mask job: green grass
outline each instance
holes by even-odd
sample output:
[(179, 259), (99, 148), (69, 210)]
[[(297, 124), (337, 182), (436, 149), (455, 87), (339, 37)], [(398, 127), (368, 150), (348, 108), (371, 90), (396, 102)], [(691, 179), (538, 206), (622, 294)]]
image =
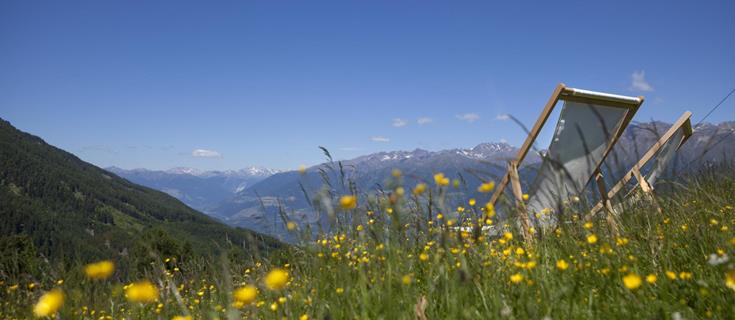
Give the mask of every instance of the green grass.
[[(168, 319), (176, 315), (190, 315), (194, 318), (230, 318), (297, 319), (303, 315), (313, 319), (417, 319), (489, 319), (494, 318), (527, 319), (652, 318), (659, 319), (732, 318), (735, 313), (735, 290), (727, 287), (724, 275), (735, 267), (731, 260), (714, 266), (707, 262), (711, 253), (722, 259), (735, 256), (735, 182), (732, 178), (708, 174), (657, 196), (664, 213), (659, 214), (651, 204), (645, 202), (626, 208), (618, 215), (620, 236), (612, 235), (603, 217), (596, 217), (586, 229), (582, 212), (569, 212), (558, 229), (547, 230), (533, 243), (524, 243), (514, 225), (505, 225), (513, 240), (458, 233), (445, 224), (458, 215), (456, 203), (451, 209), (441, 199), (450, 187), (434, 188), (417, 197), (406, 189), (405, 195), (361, 196), (362, 207), (352, 210), (336, 210), (336, 217), (343, 222), (338, 233), (267, 255), (254, 254), (254, 263), (243, 263), (237, 258), (224, 256), (215, 261), (197, 260), (176, 261), (160, 258), (143, 272), (135, 275), (116, 274), (112, 279), (94, 281), (85, 278), (81, 266), (59, 274), (50, 269), (38, 277), (2, 277), (0, 319), (31, 318), (33, 305), (44, 291), (60, 286), (66, 293), (66, 301), (60, 312), (61, 318), (99, 319), (103, 315), (118, 319)], [(125, 300), (123, 284), (141, 278), (152, 280), (160, 289), (159, 302), (147, 304), (132, 303)], [(232, 307), (231, 291), (248, 283), (261, 288), (256, 302), (238, 309)], [(285, 289), (271, 292), (261, 284), (266, 273), (276, 267), (288, 269), (291, 280)], [(642, 277), (642, 284), (636, 289), (625, 288), (622, 278), (630, 273)], [(480, 214), (486, 199), (478, 199), (474, 208), (463, 202), (464, 215)], [(570, 265), (562, 271), (555, 265), (562, 259)], [(586, 237), (593, 234), (599, 239), (595, 244), (589, 244)], [(386, 185), (395, 191), (401, 181), (391, 181)], [(511, 281), (511, 275), (523, 276), (517, 284)], [(645, 282), (648, 275), (657, 276), (655, 283)], [(430, 202), (433, 220), (426, 220)], [(676, 274), (676, 279), (667, 278), (667, 272)], [(444, 219), (436, 219), (437, 212), (443, 212)]]

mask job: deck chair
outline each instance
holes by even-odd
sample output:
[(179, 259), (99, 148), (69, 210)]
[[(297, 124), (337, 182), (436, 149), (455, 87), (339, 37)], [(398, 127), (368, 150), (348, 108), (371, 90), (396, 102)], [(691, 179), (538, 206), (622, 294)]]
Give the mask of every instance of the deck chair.
[(630, 191), (623, 198), (628, 199), (638, 188), (658, 206), (653, 197), (653, 185), (658, 178), (664, 171), (666, 167), (671, 161), (679, 148), (689, 139), (693, 132), (691, 124), (691, 112), (687, 111), (653, 144), (641, 158), (602, 198), (590, 211), (591, 216), (604, 208), (608, 210), (612, 210), (611, 200), (634, 178), (637, 182)]
[[(491, 204), (495, 205), (509, 183), (519, 211), (521, 226), (524, 238), (531, 239), (531, 224), (537, 213), (561, 211), (564, 202), (581, 192), (593, 177), (598, 174), (600, 166), (643, 102), (643, 97), (631, 97), (571, 88), (558, 84), (520, 149), (515, 159), (510, 161), (507, 171), (501, 180), (490, 200)], [(529, 190), (527, 204), (523, 200), (523, 191), (519, 177), (518, 168), (531, 148), (552, 112), (560, 100), (564, 102), (550, 145), (542, 158), (541, 166)]]

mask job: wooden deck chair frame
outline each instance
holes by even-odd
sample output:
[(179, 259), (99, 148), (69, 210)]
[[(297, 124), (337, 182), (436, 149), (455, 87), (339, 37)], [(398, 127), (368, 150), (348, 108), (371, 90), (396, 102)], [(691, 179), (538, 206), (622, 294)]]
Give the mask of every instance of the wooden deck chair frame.
[(691, 112), (686, 111), (648, 150), (632, 168), (607, 192), (606, 196), (591, 209), (589, 214), (593, 215), (605, 207), (611, 208), (610, 200), (619, 192), (620, 192), (631, 179), (635, 178), (638, 182), (634, 188), (640, 187), (643, 192), (652, 196), (653, 188), (641, 173), (640, 169), (646, 165), (674, 136), (679, 129), (683, 129), (683, 136), (676, 147), (677, 151), (691, 136), (693, 132), (691, 121)]
[[(510, 182), (517, 205), (522, 212), (521, 217), (521, 223), (524, 238), (531, 239), (530, 224), (529, 218), (525, 211), (522, 197), (523, 193), (518, 172), (518, 168), (528, 153), (551, 114), (560, 100), (573, 102), (588, 103), (602, 106), (624, 108), (628, 110), (625, 116), (614, 132), (613, 137), (604, 152), (602, 158), (595, 171), (599, 176), (599, 168), (629, 123), (644, 100), (642, 96), (635, 98), (572, 88), (560, 83), (556, 87), (514, 159), (509, 162), (508, 170), (503, 176), (489, 202), (494, 206)], [(607, 195), (606, 190), (600, 190), (601, 194)], [(588, 179), (588, 183), (594, 176)]]

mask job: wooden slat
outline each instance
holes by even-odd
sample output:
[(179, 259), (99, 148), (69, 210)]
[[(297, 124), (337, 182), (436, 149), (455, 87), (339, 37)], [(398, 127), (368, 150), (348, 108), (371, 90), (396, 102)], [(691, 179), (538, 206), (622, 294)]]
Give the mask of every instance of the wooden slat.
[[(556, 87), (537, 120), (520, 149), (514, 161), (517, 165), (521, 164), (540, 132), (540, 131), (548, 119), (558, 101), (561, 94), (566, 87), (563, 83), (559, 83)], [(496, 187), (495, 193), (491, 197), (490, 201), (494, 206), (502, 194), (510, 180), (509, 173), (506, 173), (500, 183)]]
[[(640, 170), (673, 136), (681, 127), (686, 128), (687, 124), (691, 129), (691, 121), (690, 123), (691, 112), (688, 111), (683, 114), (661, 138), (652, 146), (648, 150), (640, 159), (613, 187), (609, 189), (607, 197), (612, 199), (634, 176), (634, 170)], [(594, 214), (603, 208), (604, 204), (599, 202), (591, 209), (590, 214)], [(691, 135), (691, 131), (685, 130), (682, 140), (677, 147), (678, 149)]]

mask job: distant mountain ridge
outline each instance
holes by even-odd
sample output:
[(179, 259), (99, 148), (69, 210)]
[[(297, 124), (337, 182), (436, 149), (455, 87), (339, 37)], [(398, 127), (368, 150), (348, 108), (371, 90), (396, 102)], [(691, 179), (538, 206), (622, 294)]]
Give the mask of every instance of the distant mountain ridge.
[[(405, 185), (412, 186), (419, 182), (431, 182), (434, 173), (441, 172), (454, 179), (462, 179), (468, 188), (463, 192), (476, 193), (476, 189), (482, 181), (496, 177), (504, 172), (507, 161), (515, 157), (518, 149), (506, 143), (497, 142), (493, 143), (483, 143), (471, 148), (459, 148), (436, 151), (423, 150), (379, 152), (333, 163), (342, 166), (342, 173), (324, 169), (327, 163), (307, 168), (304, 173), (289, 171), (275, 174), (238, 193), (232, 200), (225, 202), (213, 210), (216, 216), (233, 225), (243, 226), (261, 232), (283, 238), (288, 237), (277, 213), (279, 207), (286, 209), (290, 219), (307, 224), (317, 223), (318, 218), (310, 208), (310, 204), (303, 191), (316, 192), (323, 184), (325, 175), (335, 183), (331, 186), (339, 193), (346, 193), (345, 186), (339, 184), (341, 174), (355, 182), (357, 188), (362, 191), (380, 189), (386, 178), (390, 176), (393, 169), (399, 169), (403, 173)], [(528, 153), (527, 163), (532, 164), (540, 162), (540, 157), (534, 153)]]
[[(508, 161), (516, 156), (518, 148), (505, 143), (483, 143), (471, 148), (463, 148), (435, 151), (424, 150), (380, 152), (348, 160), (340, 161), (346, 176), (355, 181), (357, 189), (363, 191), (379, 189), (394, 168), (403, 171), (405, 186), (412, 186), (421, 181), (431, 183), (433, 174), (440, 171), (452, 178), (461, 178), (466, 184), (465, 197), (481, 196), (475, 191), (481, 180), (498, 178), (506, 171)], [(286, 233), (277, 214), (279, 206), (285, 209), (290, 219), (312, 224), (317, 222), (301, 186), (308, 192), (316, 191), (323, 185), (324, 171), (332, 181), (339, 181), (338, 174), (325, 169), (325, 163), (307, 169), (303, 174), (295, 171), (282, 172), (271, 176), (240, 192), (230, 201), (224, 203), (212, 211), (228, 223), (284, 238)], [(693, 135), (677, 154), (673, 162), (667, 169), (670, 175), (690, 172), (710, 163), (730, 161), (735, 157), (735, 121), (716, 124), (705, 123), (696, 127)], [(669, 128), (671, 124), (660, 122), (630, 124), (603, 166), (607, 180), (613, 180), (628, 169)], [(540, 157), (536, 152), (529, 152), (520, 171), (522, 181), (529, 182), (533, 179)], [(332, 188), (339, 192), (347, 192), (335, 183)]]
[(162, 191), (180, 200), (191, 207), (212, 215), (211, 209), (231, 198), (237, 193), (258, 182), (280, 171), (278, 170), (255, 166), (251, 166), (238, 170), (214, 171), (207, 171), (190, 168), (180, 167), (164, 170), (133, 169), (129, 170), (114, 167), (109, 167), (105, 169), (133, 182)]

